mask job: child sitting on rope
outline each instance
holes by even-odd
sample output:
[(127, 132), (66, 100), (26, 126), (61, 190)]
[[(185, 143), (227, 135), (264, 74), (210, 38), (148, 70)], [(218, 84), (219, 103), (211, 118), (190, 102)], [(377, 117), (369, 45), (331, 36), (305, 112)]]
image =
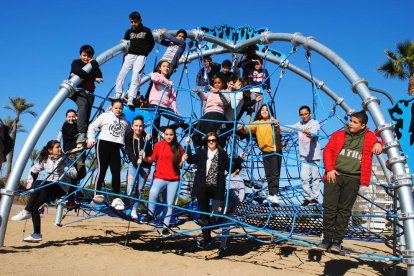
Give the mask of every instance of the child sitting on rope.
[(123, 64), (116, 81), (115, 91), (116, 95), (110, 99), (120, 99), (123, 93), (123, 87), (126, 76), (131, 69), (133, 70), (130, 85), (127, 93), (128, 97), (127, 106), (134, 107), (133, 101), (137, 97), (141, 82), (141, 78), (147, 56), (152, 50), (155, 44), (152, 32), (149, 28), (143, 26), (141, 16), (138, 12), (134, 11), (129, 16), (131, 25), (131, 29), (127, 30), (123, 39), (130, 41), (130, 46), (127, 54), (125, 55)]
[[(95, 181), (95, 189), (96, 191), (92, 203), (102, 203), (104, 200), (104, 196), (100, 194), (97, 194), (102, 188), (108, 166), (110, 167), (112, 178), (112, 193), (116, 194), (120, 194), (120, 176), (121, 164), (120, 149), (125, 145), (125, 132), (128, 126), (128, 124), (123, 117), (122, 113), (124, 105), (120, 99), (115, 99), (112, 103), (110, 110), (100, 115), (89, 125), (88, 134), (87, 147), (91, 148), (96, 144), (96, 150), (98, 165), (98, 174)], [(124, 210), (124, 203), (121, 198), (115, 197), (110, 205), (117, 210)], [(99, 131), (98, 141), (96, 142), (96, 135)]]
[[(292, 125), (287, 125), (287, 127), (280, 126), (280, 130), (283, 132), (291, 132), (289, 133), (297, 132), (298, 136), (299, 152), (301, 163), (300, 175), (301, 177), (304, 196), (303, 207), (310, 206), (319, 204), (318, 203), (320, 174), (319, 176), (319, 165), (321, 157), (321, 152), (320, 145), (318, 141), (318, 136), (320, 128), (319, 121), (310, 118), (312, 114), (309, 106), (301, 106), (299, 109), (299, 116), (301, 117), (302, 121)], [(312, 192), (310, 188), (310, 173), (312, 177)]]
[(202, 142), (202, 138), (201, 135), (205, 135), (208, 133), (212, 132), (216, 133), (218, 129), (221, 125), (224, 118), (224, 109), (228, 103), (226, 99), (220, 91), (226, 89), (226, 84), (220, 76), (216, 76), (214, 79), (214, 86), (210, 86), (211, 92), (207, 93), (207, 97), (204, 92), (193, 88), (193, 91), (197, 93), (201, 100), (206, 102), (203, 116), (196, 126), (196, 132), (193, 137), (193, 141), (196, 146), (201, 146)]
[(168, 47), (165, 52), (160, 61), (168, 61), (170, 64), (169, 70), (166, 78), (170, 78), (175, 71), (178, 66), (179, 60), (184, 51), (186, 47), (186, 43), (185, 41), (187, 37), (187, 32), (182, 29), (178, 30), (175, 36), (172, 35), (167, 32), (167, 29), (160, 29), (159, 31), (161, 37), (165, 37), (161, 40), (160, 44)]
[[(127, 154), (130, 161), (128, 169), (127, 184), (127, 192), (128, 196), (138, 197), (138, 196), (142, 191), (149, 174), (151, 168), (151, 164), (146, 162), (139, 163), (138, 161), (141, 157), (139, 152), (143, 149), (148, 157), (152, 154), (152, 145), (150, 137), (144, 130), (144, 119), (141, 115), (137, 115), (132, 121), (132, 126), (131, 124), (132, 131), (128, 131), (125, 138), (125, 149)], [(138, 217), (137, 212), (138, 202), (135, 202), (131, 210), (131, 219), (137, 219)], [(134, 179), (136, 180), (134, 184)]]
[(254, 124), (250, 125), (246, 128), (241, 125), (238, 126), (238, 131), (248, 135), (248, 129), (252, 134), (256, 134), (257, 142), (260, 149), (263, 155), (263, 165), (268, 185), (269, 195), (266, 200), (269, 204), (278, 204), (279, 200), (278, 198), (280, 173), (282, 161), (282, 148), (280, 132), (278, 125), (278, 121), (273, 117), (271, 108), (270, 112), (267, 105), (263, 104), (259, 109), (254, 118)]
[[(69, 98), (77, 104), (77, 122), (78, 134), (76, 142), (77, 143), (76, 147), (71, 151), (81, 151), (84, 149), (84, 145), (86, 141), (86, 135), (89, 123), (89, 119), (93, 105), (94, 100), (95, 82), (99, 83), (103, 82), (102, 73), (96, 60), (93, 59), (94, 49), (89, 45), (83, 45), (80, 49), (80, 59), (74, 60), (71, 65), (70, 77), (77, 75), (84, 80), (77, 86), (83, 90), (70, 94)], [(86, 73), (82, 68), (89, 63), (92, 65), (92, 69), (90, 73)]]
[(326, 250), (330, 248), (332, 253), (339, 253), (342, 248), (342, 241), (346, 233), (352, 208), (357, 198), (360, 185), (369, 186), (371, 177), (372, 165), (372, 154), (380, 155), (382, 151), (382, 144), (377, 138), (374, 133), (367, 128), (368, 117), (364, 111), (360, 111), (352, 114), (348, 125), (345, 129), (334, 132), (324, 150), (323, 155), (323, 159), (325, 168), (323, 202), (323, 238), (317, 249)]
[(170, 62), (162, 60), (156, 67), (156, 71), (151, 74), (152, 85), (150, 90), (149, 97), (149, 107), (154, 108), (158, 111), (157, 114), (154, 114), (154, 118), (152, 132), (153, 139), (157, 139), (160, 125), (161, 119), (160, 113), (163, 112), (163, 116), (175, 122), (175, 123), (172, 127), (176, 128), (180, 127), (185, 130), (189, 126), (183, 120), (171, 114), (169, 116), (168, 112), (173, 113), (179, 115), (176, 102), (176, 90), (172, 87), (174, 83), (168, 79), (168, 75), (170, 66)]
[[(70, 183), (70, 179), (76, 179), (77, 175), (77, 171), (74, 167), (70, 167), (71, 161), (62, 155), (60, 144), (57, 140), (50, 140), (40, 152), (37, 162), (31, 167), (29, 175), (27, 179), (27, 189), (35, 188), (35, 190), (30, 195), (26, 208), (10, 219), (13, 221), (19, 221), (29, 219), (31, 216), (33, 223), (33, 233), (24, 239), (24, 241), (31, 242), (37, 242), (42, 240), (41, 227), (41, 220), (39, 212), (39, 208), (44, 204), (61, 197), (67, 193), (70, 187), (63, 183)], [(41, 170), (48, 174), (48, 177), (44, 180), (36, 180)]]

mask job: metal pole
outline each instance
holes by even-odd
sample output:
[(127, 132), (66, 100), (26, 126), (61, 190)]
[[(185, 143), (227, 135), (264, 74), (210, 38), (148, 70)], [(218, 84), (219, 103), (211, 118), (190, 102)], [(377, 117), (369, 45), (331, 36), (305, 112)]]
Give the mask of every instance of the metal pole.
[[(48, 105), (35, 124), (32, 130), (26, 140), (20, 152), (9, 177), (6, 184), (5, 189), (1, 190), (2, 197), (0, 203), (0, 246), (4, 246), (4, 241), (6, 229), (14, 195), (18, 187), (23, 172), (30, 155), (40, 136), (55, 113), (65, 100), (69, 94), (75, 92), (75, 87), (83, 80), (77, 76), (74, 76), (69, 80), (62, 82), (59, 90), (56, 95)], [(101, 65), (129, 48), (129, 42), (123, 40), (120, 44), (104, 52), (96, 58), (97, 62)], [(91, 64), (88, 64), (82, 69), (89, 73), (92, 68)]]

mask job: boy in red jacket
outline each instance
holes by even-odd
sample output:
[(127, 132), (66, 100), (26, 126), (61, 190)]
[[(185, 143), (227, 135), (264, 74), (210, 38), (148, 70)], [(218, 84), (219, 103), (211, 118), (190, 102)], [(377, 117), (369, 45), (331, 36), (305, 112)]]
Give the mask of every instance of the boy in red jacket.
[(372, 159), (373, 153), (379, 155), (382, 151), (382, 145), (373, 132), (366, 128), (368, 117), (364, 111), (352, 113), (348, 126), (343, 130), (334, 132), (324, 150), (323, 157), (325, 167), (323, 205), (324, 210), (323, 215), (323, 239), (318, 246), (319, 249), (324, 250), (331, 248), (331, 252), (336, 253), (340, 253), (342, 246), (342, 240), (346, 232), (352, 208), (356, 200), (360, 185), (369, 186), (371, 177)]

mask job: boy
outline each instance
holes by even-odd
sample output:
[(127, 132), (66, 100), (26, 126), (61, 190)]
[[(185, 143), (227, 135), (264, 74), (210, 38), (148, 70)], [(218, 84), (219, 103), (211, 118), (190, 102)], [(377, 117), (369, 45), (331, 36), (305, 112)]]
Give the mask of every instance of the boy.
[(369, 186), (371, 177), (372, 157), (372, 153), (379, 155), (382, 151), (382, 145), (373, 132), (366, 128), (368, 117), (364, 111), (352, 113), (347, 129), (334, 132), (324, 150), (323, 157), (325, 169), (324, 182), (325, 187), (323, 197), (323, 239), (317, 249), (326, 250), (330, 247), (332, 253), (340, 253), (342, 246), (342, 241), (347, 229), (352, 207), (356, 200), (360, 185)]
[(141, 16), (138, 12), (134, 11), (129, 16), (131, 25), (131, 29), (127, 30), (123, 39), (130, 41), (130, 46), (128, 52), (125, 56), (123, 64), (116, 81), (115, 91), (116, 93), (114, 97), (110, 97), (112, 100), (121, 98), (124, 82), (128, 72), (132, 69), (133, 73), (132, 74), (131, 81), (128, 92), (128, 99), (127, 106), (134, 107), (133, 101), (137, 96), (141, 80), (142, 72), (144, 68), (147, 55), (151, 52), (155, 44), (154, 38), (150, 29), (144, 26), (143, 27)]
[(160, 44), (168, 47), (166, 51), (160, 61), (167, 60), (170, 64), (169, 71), (167, 77), (168, 79), (172, 75), (178, 66), (179, 60), (184, 51), (186, 47), (186, 43), (185, 41), (187, 37), (187, 32), (182, 29), (178, 30), (175, 37), (168, 33), (166, 29), (161, 29), (160, 31), (161, 37), (165, 38), (161, 40)]
[(207, 88), (205, 89), (209, 89), (208, 86), (213, 84), (215, 75), (220, 72), (220, 64), (218, 64), (213, 62), (211, 57), (210, 56), (206, 56), (205, 58), (204, 56), (204, 67), (200, 69), (196, 77), (196, 85), (199, 86), (203, 86)]
[[(298, 132), (298, 137), (299, 151), (301, 163), (301, 168), (300, 172), (305, 200), (302, 205), (304, 207), (318, 204), (319, 188), (319, 181), (320, 179), (318, 166), (321, 158), (320, 145), (318, 141), (318, 136), (312, 136), (312, 134), (318, 135), (320, 128), (319, 121), (310, 118), (312, 114), (308, 106), (301, 106), (299, 109), (299, 116), (301, 117), (302, 121), (292, 125), (287, 125), (291, 128), (280, 126), (281, 132)], [(312, 191), (310, 190), (309, 175), (312, 174)]]
[[(102, 73), (96, 60), (92, 59), (94, 54), (94, 49), (89, 45), (83, 45), (80, 49), (80, 59), (74, 60), (71, 65), (70, 77), (77, 75), (84, 80), (77, 87), (83, 89), (69, 96), (70, 99), (76, 103), (77, 107), (77, 125), (78, 133), (75, 151), (79, 151), (83, 150), (86, 139), (86, 135), (88, 127), (90, 115), (94, 100), (95, 82), (99, 83), (103, 82)], [(82, 68), (89, 63), (91, 63), (92, 69), (90, 73), (86, 73)]]
[(226, 83), (228, 83), (232, 81), (235, 82), (237, 78), (237, 75), (233, 72), (231, 70), (232, 64), (230, 60), (227, 59), (223, 61), (221, 65), (222, 69), (222, 71), (217, 74), (221, 76), (223, 76), (222, 77)]

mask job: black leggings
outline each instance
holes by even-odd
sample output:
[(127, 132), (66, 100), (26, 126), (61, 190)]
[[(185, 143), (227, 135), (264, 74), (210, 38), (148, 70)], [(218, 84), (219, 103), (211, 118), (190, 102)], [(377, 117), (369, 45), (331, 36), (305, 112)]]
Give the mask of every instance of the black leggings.
[[(31, 194), (27, 204), (24, 210), (31, 212), (34, 232), (40, 234), (41, 232), (41, 221), (39, 211), (38, 209), (45, 203), (56, 200), (58, 198), (62, 197), (65, 193), (61, 187), (56, 183), (46, 187), (36, 190)], [(33, 183), (33, 187), (39, 186), (43, 182), (40, 180), (38, 180)], [(47, 181), (43, 184), (45, 185), (52, 182)]]
[(116, 194), (120, 194), (120, 175), (121, 167), (120, 152), (121, 144), (103, 140), (98, 140), (96, 147), (98, 166), (98, 175), (96, 179), (95, 185), (95, 189), (99, 191), (102, 189), (102, 184), (103, 184), (108, 167), (109, 166), (111, 171), (112, 177), (112, 192)]
[[(216, 186), (210, 185), (201, 185), (198, 190), (196, 195), (199, 207), (200, 212), (210, 213), (210, 199), (213, 199), (215, 196)], [(202, 229), (203, 237), (206, 242), (211, 240), (211, 228), (207, 229)], [(212, 225), (209, 219), (210, 217), (209, 215), (201, 214), (200, 216), (204, 226)]]

